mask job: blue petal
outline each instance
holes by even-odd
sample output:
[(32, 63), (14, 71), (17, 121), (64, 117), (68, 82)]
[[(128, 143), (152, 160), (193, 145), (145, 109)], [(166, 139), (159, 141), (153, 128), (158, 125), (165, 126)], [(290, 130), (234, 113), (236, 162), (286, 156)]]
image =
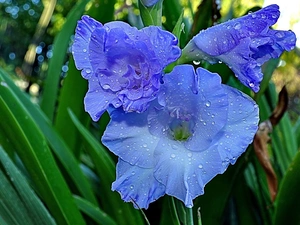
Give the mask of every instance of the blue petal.
[(83, 16), (81, 20), (78, 23), (76, 30), (74, 42), (72, 46), (72, 52), (75, 60), (75, 64), (77, 69), (82, 71), (81, 73), (83, 77), (87, 79), (90, 78), (93, 72), (92, 66), (89, 60), (89, 45), (91, 36), (94, 30), (98, 28), (102, 27), (102, 24), (93, 19), (88, 16)]
[(159, 116), (150, 114), (149, 120), (150, 124), (150, 129), (153, 134), (162, 135), (168, 131), (169, 124), (175, 117), (182, 120), (189, 120), (193, 121), (192, 127), (193, 133), (193, 138), (191, 138), (184, 144), (187, 148), (193, 151), (201, 151), (209, 147), (214, 136), (222, 129), (226, 122), (227, 118), (227, 96), (221, 85), (220, 77), (216, 74), (211, 73), (202, 68), (197, 68), (197, 74), (195, 74), (193, 67), (190, 65), (181, 65), (174, 68), (172, 72), (164, 76), (164, 84), (158, 97), (158, 102), (169, 110), (165, 111), (155, 112), (155, 114), (159, 113)]
[(149, 36), (151, 42), (154, 47), (154, 50), (163, 68), (172, 62), (176, 61), (180, 56), (181, 55), (181, 51), (179, 47), (177, 46), (178, 42), (178, 39), (171, 33), (163, 30), (158, 27), (154, 26), (150, 26), (142, 29), (140, 30), (142, 31)]
[(240, 18), (234, 19), (207, 29), (202, 31), (191, 40), (183, 50), (183, 57), (186, 60), (206, 60), (211, 63), (215, 63), (221, 61), (225, 63), (229, 66), (244, 85), (252, 89), (253, 91), (258, 92), (260, 83), (262, 79), (262, 75), (260, 66), (265, 62), (271, 58), (276, 58), (280, 56), (283, 51), (289, 51), (294, 48), (296, 40), (295, 34), (290, 31), (283, 31), (271, 30), (269, 27), (275, 24), (280, 14), (279, 9), (277, 5), (271, 5), (254, 13), (249, 14)]
[(153, 167), (153, 153), (156, 146), (159, 140), (158, 138), (150, 134), (148, 130), (147, 112), (141, 113), (126, 113), (122, 110), (113, 110), (110, 114), (111, 120), (107, 126), (107, 127), (102, 138), (102, 143), (115, 154), (123, 160), (133, 165), (145, 168), (149, 168)]
[(224, 87), (228, 94), (229, 105), (228, 112), (228, 120), (225, 127), (223, 129), (215, 138), (215, 142), (218, 146), (218, 150), (223, 161), (222, 165), (223, 165), (224, 172), (229, 164), (234, 164), (239, 156), (247, 149), (248, 145), (252, 143), (255, 134), (258, 128), (259, 117), (258, 108), (256, 104), (253, 100), (243, 93), (231, 87), (224, 85)]
[(201, 152), (192, 152), (187, 149), (182, 142), (171, 140), (167, 138), (161, 138), (155, 152), (155, 161), (156, 163), (154, 175), (156, 179), (166, 187), (166, 194), (173, 196), (184, 202), (187, 207), (192, 207), (193, 203), (192, 200), (198, 196), (204, 193), (204, 187), (211, 179), (222, 171), (222, 160), (216, 146), (213, 146)]
[(119, 160), (116, 170), (117, 170), (117, 176), (116, 181), (112, 185), (112, 190), (118, 191), (121, 195), (122, 199), (127, 202), (133, 202), (135, 208), (143, 208), (147, 209), (150, 203), (156, 200), (165, 194), (165, 187), (156, 180), (153, 175), (153, 168), (141, 168), (137, 166), (132, 166), (131, 164), (127, 163), (120, 159)]
[[(84, 99), (85, 111), (89, 113), (93, 121), (98, 121), (101, 116), (106, 110), (109, 106), (110, 103), (113, 103), (113, 99), (115, 99), (115, 94), (111, 92), (104, 90), (100, 85), (98, 81), (97, 77), (93, 76), (89, 79), (89, 88)], [(119, 107), (121, 104), (121, 102), (119, 102)]]

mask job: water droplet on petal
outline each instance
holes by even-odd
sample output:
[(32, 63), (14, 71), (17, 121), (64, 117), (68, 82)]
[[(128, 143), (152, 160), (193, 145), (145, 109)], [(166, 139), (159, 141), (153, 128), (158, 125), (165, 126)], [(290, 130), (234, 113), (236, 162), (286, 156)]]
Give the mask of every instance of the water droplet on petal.
[(110, 86), (111, 85), (105, 84), (101, 87), (103, 87), (103, 89), (107, 90), (108, 88), (109, 90)]
[(83, 49), (83, 52), (87, 52), (87, 49)]
[(204, 167), (202, 166), (204, 165), (200, 164), (199, 163), (198, 168), (202, 169)]
[(171, 154), (170, 156), (171, 158), (175, 158), (177, 156), (175, 154)]
[(210, 107), (211, 106), (211, 102), (209, 101), (208, 101), (205, 103), (206, 107)]
[(188, 153), (188, 155), (187, 153), (188, 157), (192, 157), (192, 153)]
[(252, 89), (255, 85), (253, 84), (255, 83), (250, 82), (249, 85)]
[(240, 23), (236, 23), (234, 26), (234, 30), (235, 29), (237, 30), (241, 28), (241, 24)]
[(275, 37), (282, 38), (286, 35), (282, 32), (278, 32), (275, 34), (277, 36)]
[(86, 69), (86, 73), (88, 74), (92, 72), (91, 71), (90, 69)]

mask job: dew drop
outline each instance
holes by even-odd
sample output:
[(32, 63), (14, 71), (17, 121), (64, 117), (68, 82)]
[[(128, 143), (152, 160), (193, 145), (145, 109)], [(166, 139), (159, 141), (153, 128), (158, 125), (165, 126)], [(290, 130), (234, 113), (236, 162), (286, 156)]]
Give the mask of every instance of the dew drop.
[(202, 169), (204, 167), (202, 166), (204, 165), (200, 164), (199, 163), (198, 168)]
[(171, 158), (175, 158), (177, 156), (175, 154), (171, 154), (170, 156)]
[(8, 87), (7, 83), (3, 81), (1, 81), (1, 86)]
[(282, 38), (285, 36), (283, 32), (278, 32), (275, 34), (277, 36), (275, 37)]
[(83, 52), (87, 52), (87, 49), (83, 49)]
[(241, 28), (241, 24), (240, 23), (236, 23), (234, 26), (234, 29), (239, 30)]
[(254, 83), (250, 82), (249, 85), (252, 89), (254, 87)]
[(90, 69), (86, 69), (86, 73), (88, 74), (92, 72), (91, 71)]
[(103, 87), (103, 89), (107, 90), (108, 88), (109, 90), (110, 86), (111, 85), (105, 84), (101, 87)]
[(131, 184), (130, 189), (133, 190), (134, 188), (133, 184), (132, 186)]
[(193, 63), (195, 65), (199, 65), (201, 62), (198, 60), (194, 60)]
[(252, 19), (253, 18), (256, 18), (258, 16), (255, 14), (251, 14)]
[(205, 104), (206, 107), (210, 107), (211, 106), (211, 102), (209, 101), (208, 100)]
[(192, 157), (192, 153), (188, 153), (188, 155), (187, 153), (188, 157)]

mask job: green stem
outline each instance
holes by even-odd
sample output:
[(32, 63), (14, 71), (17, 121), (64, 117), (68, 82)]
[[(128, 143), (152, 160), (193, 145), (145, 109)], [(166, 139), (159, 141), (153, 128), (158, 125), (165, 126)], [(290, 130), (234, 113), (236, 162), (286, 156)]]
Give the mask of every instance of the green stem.
[(187, 216), (186, 220), (187, 218), (187, 224), (185, 225), (194, 225), (193, 218), (193, 208), (186, 208)]

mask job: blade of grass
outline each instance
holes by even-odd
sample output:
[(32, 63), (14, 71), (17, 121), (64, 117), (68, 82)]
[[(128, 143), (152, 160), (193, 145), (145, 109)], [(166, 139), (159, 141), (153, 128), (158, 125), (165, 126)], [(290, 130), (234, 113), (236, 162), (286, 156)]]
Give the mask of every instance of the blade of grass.
[(29, 216), (26, 208), (18, 196), (12, 185), (7, 179), (3, 172), (0, 169), (0, 195), (1, 201), (0, 214), (4, 216), (4, 220), (8, 223), (20, 225), (30, 225), (34, 224), (32, 220)]
[(74, 31), (77, 22), (80, 17), (84, 11), (87, 3), (91, 0), (81, 0), (74, 6), (67, 16), (66, 21), (62, 29), (54, 39), (53, 48), (53, 57), (50, 59), (49, 64), (47, 75), (45, 82), (42, 99), (40, 104), (41, 108), (45, 113), (51, 122), (54, 117), (55, 105), (57, 98), (57, 96), (62, 66), (64, 62), (66, 53), (70, 42), (70, 38)]
[(300, 152), (298, 152), (294, 158), (287, 171), (281, 183), (277, 197), (275, 203), (275, 211), (273, 219), (274, 225), (279, 225), (288, 223), (291, 224), (299, 225), (300, 217), (299, 210), (300, 194), (299, 196), (300, 184), (299, 174), (300, 168)]
[[(21, 202), (17, 204), (13, 199), (5, 199), (12, 203), (14, 208), (19, 208), (21, 205), (25, 207), (20, 210), (22, 214), (26, 213), (33, 222), (33, 224), (40, 225), (40, 224), (47, 225), (52, 224), (52, 225), (56, 224), (53, 219), (40, 200), (33, 191), (25, 179), (20, 172), (13, 163), (5, 152), (0, 145), (0, 160), (2, 164), (5, 169), (7, 174), (10, 178), (12, 186), (14, 187), (17, 192), (15, 194), (19, 200)], [(3, 189), (4, 193), (5, 192), (9, 191), (10, 184)], [(19, 215), (15, 215), (16, 219), (20, 219), (23, 217)], [(7, 198), (8, 194), (3, 193), (3, 197)], [(21, 224), (25, 224), (24, 220), (21, 220)], [(1, 183), (4, 180), (0, 179)]]
[(57, 166), (48, 146), (45, 138), (30, 114), (3, 78), (4, 77), (0, 76), (0, 111), (1, 116), (0, 125), (1, 129), (5, 131), (5, 135), (9, 139), (28, 171), (34, 183), (36, 189), (49, 208), (56, 221), (61, 224), (84, 224), (83, 219), (75, 205), (69, 189), (66, 184)]
[(84, 199), (79, 197), (80, 196), (74, 196), (75, 201), (79, 209), (87, 215), (97, 222), (102, 225), (116, 225), (118, 224), (105, 213), (97, 207)]
[(49, 120), (37, 106), (32, 103), (26, 95), (15, 86), (13, 82), (9, 79), (7, 74), (2, 70), (0, 68), (0, 75), (8, 86), (14, 93), (23, 104), (23, 105), (30, 114), (35, 121), (39, 128), (47, 139), (52, 149), (72, 179), (80, 193), (89, 201), (96, 205), (97, 205), (97, 200), (92, 191), (89, 183), (80, 168), (78, 162), (68, 147), (57, 133), (53, 128)]

